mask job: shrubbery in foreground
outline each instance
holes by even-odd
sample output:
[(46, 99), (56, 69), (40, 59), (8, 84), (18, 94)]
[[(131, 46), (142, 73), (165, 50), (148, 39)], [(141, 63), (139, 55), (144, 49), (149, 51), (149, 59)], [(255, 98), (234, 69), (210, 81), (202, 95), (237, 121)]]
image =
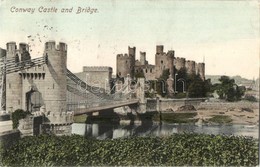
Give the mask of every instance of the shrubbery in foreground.
[(13, 145), (10, 149), (6, 150), (2, 153), (2, 165), (15, 166), (68, 166), (80, 165), (84, 166), (95, 165), (150, 165), (177, 166), (187, 165), (192, 166), (222, 165), (231, 166), (256, 166), (258, 163), (258, 143), (254, 138), (243, 137), (197, 134), (175, 134), (168, 137), (137, 137), (117, 139), (112, 140), (110, 139), (105, 140), (85, 139), (84, 137), (77, 135), (56, 137), (58, 136), (50, 136), (26, 137), (20, 140), (17, 144)]

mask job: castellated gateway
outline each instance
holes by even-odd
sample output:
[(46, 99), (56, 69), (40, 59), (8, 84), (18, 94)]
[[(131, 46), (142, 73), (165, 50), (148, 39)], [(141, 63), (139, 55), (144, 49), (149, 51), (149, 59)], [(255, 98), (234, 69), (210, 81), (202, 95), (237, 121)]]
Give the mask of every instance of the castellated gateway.
[(136, 60), (136, 49), (137, 48), (133, 47), (134, 48), (128, 47), (128, 54), (118, 54), (117, 57), (117, 75), (119, 78), (123, 78), (128, 76), (129, 74), (132, 79), (137, 73), (143, 73), (146, 80), (154, 80), (158, 79), (162, 75), (164, 70), (169, 70), (170, 75), (169, 78), (173, 78), (174, 79), (175, 70), (186, 69), (186, 70), (188, 74), (194, 74), (199, 75), (202, 80), (205, 80), (205, 63), (196, 63), (195, 61), (189, 60), (184, 59), (186, 58), (175, 57), (175, 53), (174, 50), (170, 50), (166, 53), (165, 51), (164, 53), (164, 46), (159, 44), (156, 48), (155, 61), (155, 65), (150, 65), (146, 59), (146, 52), (140, 52), (140, 60)]

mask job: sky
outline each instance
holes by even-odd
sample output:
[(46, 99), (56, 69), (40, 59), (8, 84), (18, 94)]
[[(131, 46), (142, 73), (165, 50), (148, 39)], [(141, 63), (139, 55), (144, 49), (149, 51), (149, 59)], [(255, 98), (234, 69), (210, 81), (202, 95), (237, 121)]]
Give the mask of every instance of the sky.
[[(164, 45), (164, 51), (175, 50), (175, 57), (181, 57), (198, 62), (205, 61), (206, 67), (206, 75), (226, 75), (233, 76), (238, 75), (250, 79), (259, 77), (259, 36), (260, 38), (259, 29), (259, 13), (260, 1), (244, 1), (238, 0), (234, 1), (194, 0), (179, 1), (175, 0), (120, 0), (25, 0), (21, 1), (17, 0), (0, 0), (0, 48), (6, 48), (6, 43), (11, 41), (28, 43), (31, 47), (31, 57), (37, 57), (42, 56), (45, 42), (51, 40), (58, 42), (65, 42), (68, 46), (68, 61), (67, 66), (73, 72), (81, 72), (84, 66), (109, 66), (113, 67), (113, 72), (116, 73), (116, 54), (128, 53), (128, 46), (135, 46), (137, 50), (136, 55), (139, 60), (139, 51), (145, 51), (150, 64), (154, 64), (156, 45)], [(77, 13), (79, 7), (84, 8), (96, 9), (97, 13), (89, 13), (85, 12)], [(40, 7), (47, 8), (57, 7), (57, 13), (49, 12), (39, 12)], [(22, 8), (32, 8), (36, 10), (32, 13), (28, 12), (17, 12), (14, 10)], [(72, 13), (61, 13), (62, 8), (71, 9)]]

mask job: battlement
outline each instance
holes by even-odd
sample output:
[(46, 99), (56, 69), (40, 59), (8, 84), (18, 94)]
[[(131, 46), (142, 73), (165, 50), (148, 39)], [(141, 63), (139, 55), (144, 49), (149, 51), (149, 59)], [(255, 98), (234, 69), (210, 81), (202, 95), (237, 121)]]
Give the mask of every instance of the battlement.
[(120, 59), (124, 59), (133, 58), (133, 55), (129, 55), (125, 53), (126, 54), (117, 54), (117, 58)]
[(65, 43), (61, 42), (60, 41), (58, 45), (57, 46), (55, 41), (48, 41), (50, 42), (46, 42), (45, 45), (45, 49), (46, 51), (50, 50), (59, 51), (65, 51), (66, 53), (67, 49), (67, 45)]
[(107, 71), (112, 73), (112, 67), (104, 66), (84, 66), (83, 68), (83, 72), (89, 72), (98, 71), (102, 71), (107, 72)]
[(175, 51), (174, 50), (170, 50), (167, 52), (167, 56), (169, 56), (173, 58), (175, 54)]
[(176, 60), (182, 61), (186, 61), (186, 59), (181, 57), (176, 57)]
[(146, 56), (146, 52), (144, 52), (140, 51), (140, 56)]
[(72, 124), (73, 122), (74, 112), (72, 111), (70, 112), (63, 112), (59, 113), (51, 112), (48, 113), (44, 116), (50, 121), (45, 123), (49, 124), (47, 123), (54, 124), (64, 124), (64, 125), (68, 124)]
[(185, 62), (190, 63), (194, 63), (196, 62), (192, 60), (188, 60)]
[(156, 48), (156, 54), (162, 54), (164, 49), (164, 45), (157, 45)]
[(185, 66), (187, 70), (188, 73), (191, 74), (195, 74), (196, 72), (196, 65), (195, 61), (189, 60), (187, 60), (185, 64)]
[(28, 51), (29, 53), (29, 45), (25, 43), (21, 43), (20, 42), (19, 47), (20, 52)]

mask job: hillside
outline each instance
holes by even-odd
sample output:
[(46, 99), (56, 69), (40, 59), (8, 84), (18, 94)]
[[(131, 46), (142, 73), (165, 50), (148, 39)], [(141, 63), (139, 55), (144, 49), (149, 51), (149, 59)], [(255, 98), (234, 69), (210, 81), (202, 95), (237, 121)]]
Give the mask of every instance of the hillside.
[[(257, 88), (258, 90), (259, 84), (259, 78), (255, 80), (255, 81), (244, 78), (240, 77), (242, 76), (236, 75), (238, 76), (234, 76), (230, 77), (229, 75), (229, 77), (234, 79), (236, 84), (239, 85), (243, 85), (247, 87), (251, 87), (256, 90)], [(206, 77), (205, 75), (206, 79), (211, 79), (211, 82), (212, 84), (219, 83), (219, 80), (218, 79), (222, 76), (220, 75), (206, 75)]]

